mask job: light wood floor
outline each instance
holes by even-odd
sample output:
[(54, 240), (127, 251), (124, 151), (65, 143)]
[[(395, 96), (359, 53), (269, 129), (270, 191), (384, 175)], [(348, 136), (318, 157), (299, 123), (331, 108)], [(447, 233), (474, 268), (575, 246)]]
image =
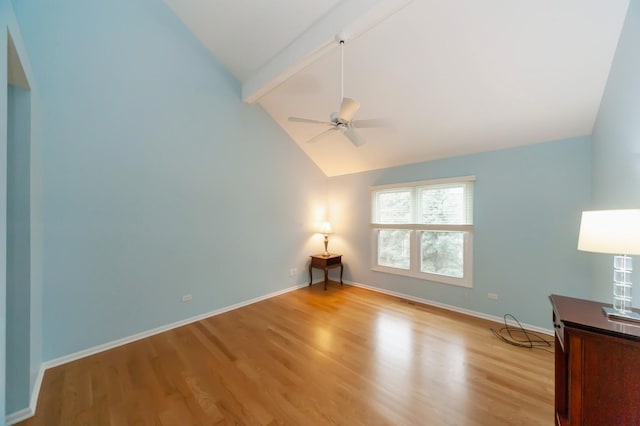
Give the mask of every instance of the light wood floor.
[(510, 346), (498, 340), (488, 329), (501, 325), (349, 286), (332, 283), (325, 293), (321, 284), (288, 293), (46, 371), (35, 417), (20, 424), (25, 425), (195, 425), (224, 424), (270, 425), (275, 424), (302, 425), (330, 424), (353, 425), (553, 425), (553, 354)]

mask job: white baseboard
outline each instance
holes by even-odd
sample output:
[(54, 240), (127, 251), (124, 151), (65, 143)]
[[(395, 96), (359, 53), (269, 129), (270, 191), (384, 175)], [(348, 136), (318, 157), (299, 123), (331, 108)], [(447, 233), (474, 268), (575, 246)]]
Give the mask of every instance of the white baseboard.
[(27, 419), (31, 417), (35, 414), (35, 410), (33, 410), (29, 407), (15, 412), (10, 414), (5, 417), (5, 424), (8, 426), (12, 425)]
[[(344, 280), (344, 282), (354, 286), (389, 295), (444, 309), (455, 312), (492, 321), (497, 323), (504, 324), (504, 320), (503, 318), (459, 307), (421, 298), (406, 294), (392, 291), (350, 281)], [(537, 332), (551, 336), (554, 336), (554, 331), (525, 323), (521, 323), (523, 327), (528, 330)]]
[(51, 368), (92, 355), (108, 350), (176, 328), (227, 312), (293, 291), (306, 286), (306, 284), (299, 284), (272, 293), (235, 304), (169, 324), (99, 345), (67, 355), (47, 361), (43, 363), (45, 369)]
[(5, 424), (9, 426), (25, 420), (35, 415), (37, 404), (38, 398), (44, 375), (45, 369), (43, 365), (41, 364), (32, 390), (30, 400), (29, 407), (9, 414), (5, 418)]
[(92, 355), (170, 330), (233, 310), (264, 300), (306, 287), (309, 284), (299, 284), (262, 296), (235, 304), (169, 324), (96, 346), (64, 356), (43, 362), (41, 365), (31, 396), (29, 407), (9, 414), (5, 418), (5, 423), (9, 426), (32, 417), (36, 413), (37, 402), (45, 371), (48, 369), (55, 367)]

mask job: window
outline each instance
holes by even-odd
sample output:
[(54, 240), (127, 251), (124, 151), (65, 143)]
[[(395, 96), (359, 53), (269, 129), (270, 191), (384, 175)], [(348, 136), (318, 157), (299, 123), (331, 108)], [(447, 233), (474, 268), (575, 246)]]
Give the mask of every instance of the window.
[(372, 213), (371, 227), (372, 233), (372, 270), (405, 275), (440, 282), (468, 287), (472, 287), (473, 188), (474, 176), (417, 182), (371, 187)]

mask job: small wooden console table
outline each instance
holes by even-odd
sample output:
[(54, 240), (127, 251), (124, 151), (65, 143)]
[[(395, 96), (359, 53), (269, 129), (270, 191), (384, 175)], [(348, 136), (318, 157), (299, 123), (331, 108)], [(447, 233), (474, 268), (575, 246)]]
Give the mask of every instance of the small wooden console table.
[(343, 274), (342, 254), (329, 254), (327, 257), (323, 254), (318, 254), (316, 255), (310, 255), (311, 260), (309, 266), (309, 271), (310, 281), (309, 286), (313, 285), (312, 284), (312, 268), (323, 269), (324, 273), (324, 290), (326, 291), (327, 287), (328, 277), (328, 270), (335, 268), (340, 267), (340, 284), (343, 284), (342, 278)]

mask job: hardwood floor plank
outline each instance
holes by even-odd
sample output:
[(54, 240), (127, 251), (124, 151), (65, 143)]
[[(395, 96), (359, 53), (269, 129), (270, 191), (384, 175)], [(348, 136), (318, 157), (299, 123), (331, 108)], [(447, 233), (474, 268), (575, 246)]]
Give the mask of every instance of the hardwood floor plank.
[(294, 291), (51, 369), (45, 374), (36, 415), (20, 425), (38, 426), (73, 425), (197, 425), (237, 424), (264, 425), (338, 424), (343, 425), (538, 425), (553, 424), (553, 353), (508, 346), (493, 335), (489, 328), (500, 328), (498, 324), (346, 285), (342, 288), (332, 282), (325, 293), (320, 284)]

